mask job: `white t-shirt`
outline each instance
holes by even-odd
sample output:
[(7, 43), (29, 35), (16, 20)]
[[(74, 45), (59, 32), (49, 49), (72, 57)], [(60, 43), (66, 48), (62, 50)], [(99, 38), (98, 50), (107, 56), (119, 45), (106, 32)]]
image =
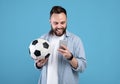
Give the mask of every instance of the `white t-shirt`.
[(58, 51), (59, 45), (59, 41), (64, 39), (64, 35), (60, 36), (61, 37), (57, 36), (53, 35), (55, 36), (52, 36), (50, 40), (50, 43), (52, 47), (51, 51), (52, 49), (52, 53), (49, 57), (48, 64), (47, 77), (47, 84), (58, 84), (58, 72), (57, 74), (58, 70)]

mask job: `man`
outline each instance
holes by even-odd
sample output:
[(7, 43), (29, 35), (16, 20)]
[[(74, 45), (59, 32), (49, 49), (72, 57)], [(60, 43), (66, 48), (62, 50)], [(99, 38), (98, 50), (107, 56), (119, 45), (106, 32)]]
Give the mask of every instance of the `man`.
[[(71, 33), (66, 30), (67, 28), (67, 13), (65, 9), (63, 7), (59, 6), (53, 6), (50, 12), (50, 19), (51, 29), (49, 33), (42, 36), (40, 37), (42, 38), (49, 41), (52, 47), (52, 53), (49, 57), (48, 59), (44, 59), (36, 61), (35, 64), (38, 69), (40, 69), (41, 73), (41, 75), (38, 84), (78, 84), (79, 76), (79, 72), (83, 72), (86, 67), (86, 61), (84, 49), (81, 41), (79, 37)], [(67, 45), (61, 44), (60, 46), (60, 40), (65, 40), (63, 41), (67, 42)]]

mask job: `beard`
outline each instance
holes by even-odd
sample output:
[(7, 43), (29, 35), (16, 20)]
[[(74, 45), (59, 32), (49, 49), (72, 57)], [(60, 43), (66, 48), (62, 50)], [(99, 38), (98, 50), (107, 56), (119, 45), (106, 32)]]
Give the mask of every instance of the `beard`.
[(66, 31), (67, 27), (63, 28), (57, 28), (53, 29), (52, 25), (51, 28), (51, 29), (49, 33), (54, 35), (55, 34), (57, 36), (61, 36), (66, 33)]

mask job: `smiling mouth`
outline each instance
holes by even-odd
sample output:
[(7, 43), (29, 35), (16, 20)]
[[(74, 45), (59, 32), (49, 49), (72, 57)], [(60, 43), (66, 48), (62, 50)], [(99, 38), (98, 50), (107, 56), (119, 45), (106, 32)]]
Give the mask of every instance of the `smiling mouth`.
[(58, 36), (61, 36), (64, 32), (62, 31), (65, 31), (61, 28), (59, 28), (55, 30), (55, 34)]
[(62, 29), (56, 29), (56, 31), (60, 32), (64, 30)]

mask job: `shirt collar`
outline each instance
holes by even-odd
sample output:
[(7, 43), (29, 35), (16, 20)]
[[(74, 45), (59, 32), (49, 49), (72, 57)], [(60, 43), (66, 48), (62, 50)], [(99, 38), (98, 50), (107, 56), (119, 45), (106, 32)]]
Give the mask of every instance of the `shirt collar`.
[(68, 37), (70, 36), (70, 33), (67, 29), (66, 31), (66, 35), (65, 33), (66, 37)]

